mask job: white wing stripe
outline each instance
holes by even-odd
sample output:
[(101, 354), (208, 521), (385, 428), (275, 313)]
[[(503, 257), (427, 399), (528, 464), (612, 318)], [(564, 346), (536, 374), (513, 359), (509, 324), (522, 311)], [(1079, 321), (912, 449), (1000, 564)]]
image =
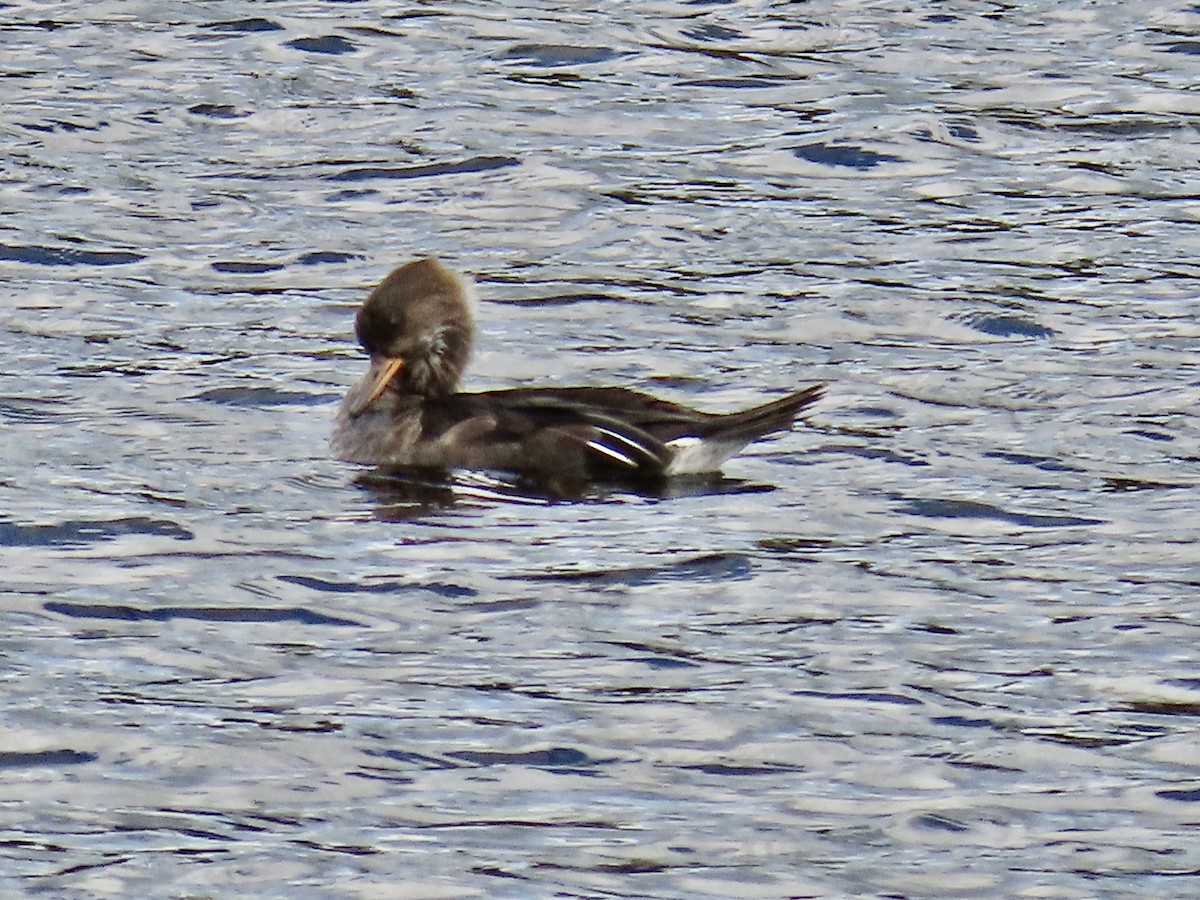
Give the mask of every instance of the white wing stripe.
[(654, 458), (659, 455), (658, 451), (653, 447), (649, 447), (626, 434), (601, 426), (596, 426), (601, 433), (607, 437), (614, 438), (621, 443), (635, 451), (636, 454), (647, 457)]
[(632, 468), (637, 468), (637, 464), (633, 459), (618, 451), (598, 441), (587, 441), (586, 446), (619, 462)]

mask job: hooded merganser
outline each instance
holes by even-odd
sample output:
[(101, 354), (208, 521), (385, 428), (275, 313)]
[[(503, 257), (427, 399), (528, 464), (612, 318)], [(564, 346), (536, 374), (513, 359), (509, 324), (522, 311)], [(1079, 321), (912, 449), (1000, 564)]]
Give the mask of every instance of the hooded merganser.
[(746, 410), (725, 414), (706, 413), (621, 387), (542, 387), (463, 393), (457, 387), (472, 346), (474, 294), (471, 282), (429, 257), (396, 268), (369, 294), (355, 320), (356, 336), (370, 356), (370, 371), (349, 391), (338, 411), (331, 443), (335, 456), (348, 461), (400, 468), (500, 470), (553, 483), (660, 479), (670, 476), (717, 472), (723, 462), (751, 441), (768, 434), (790, 429), (799, 413), (822, 396), (822, 384)]

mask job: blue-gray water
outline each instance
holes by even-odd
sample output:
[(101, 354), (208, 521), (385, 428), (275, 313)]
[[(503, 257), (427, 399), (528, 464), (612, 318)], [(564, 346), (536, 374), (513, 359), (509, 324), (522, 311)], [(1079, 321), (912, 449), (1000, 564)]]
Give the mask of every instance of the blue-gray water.
[[(1185, 3), (189, 3), (7, 3), (0, 12), (0, 587), (0, 893), (62, 897), (775, 898), (802, 896), (1195, 896), (1200, 889), (1200, 503), (1199, 135), (1200, 9)], [(367, 488), (325, 448), (334, 404), (365, 366), (350, 333), (355, 305), (393, 265), (427, 252), (476, 274), (485, 301), (472, 385), (624, 383), (710, 409), (733, 409), (822, 379), (831, 386), (807, 427), (756, 446), (727, 466), (725, 492), (659, 499), (616, 493), (583, 504), (526, 502), (465, 476), (449, 498)]]

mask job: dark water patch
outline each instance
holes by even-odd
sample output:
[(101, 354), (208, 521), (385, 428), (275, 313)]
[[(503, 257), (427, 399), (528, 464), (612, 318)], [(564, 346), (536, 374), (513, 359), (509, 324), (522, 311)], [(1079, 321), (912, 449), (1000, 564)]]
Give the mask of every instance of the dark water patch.
[(1091, 621), (1094, 616), (1086, 615), (1076, 615), (1068, 615), (1054, 616), (1051, 620), (1052, 624), (1070, 624)]
[(1200, 55), (1200, 41), (1178, 41), (1167, 44), (1159, 45), (1159, 48), (1168, 53), (1191, 55)]
[(285, 268), (284, 264), (249, 261), (216, 261), (211, 264), (211, 268), (217, 272), (229, 274), (258, 274), (279, 271)]
[(884, 163), (897, 163), (905, 161), (900, 157), (853, 146), (813, 143), (796, 148), (792, 151), (794, 156), (818, 164), (834, 167), (842, 167), (865, 171)]
[(481, 156), (459, 161), (392, 167), (358, 167), (345, 170), (325, 177), (326, 181), (343, 182), (358, 182), (379, 179), (403, 179), (493, 171), (519, 165), (519, 160), (509, 156)]
[(194, 105), (188, 108), (188, 112), (200, 116), (217, 119), (232, 119), (245, 117), (249, 113), (239, 112), (233, 105), (225, 104), (202, 103)]
[(15, 400), (0, 400), (0, 419), (13, 423), (28, 424), (43, 424), (54, 423), (63, 424), (70, 422), (82, 421), (84, 417), (77, 412), (69, 412), (61, 402), (47, 402), (45, 406), (37, 405), (33, 402), (23, 402)]
[[(102, 860), (95, 862), (70, 865), (46, 873), (46, 877), (56, 879), (66, 876), (80, 874), (113, 867), (120, 867), (131, 861), (133, 857), (129, 855), (109, 853)], [(186, 851), (182, 848), (173, 848), (171, 853), (185, 856), (192, 854), (202, 855), (207, 851), (191, 850)]]
[(947, 759), (946, 764), (951, 767), (967, 769), (979, 771), (988, 771), (1014, 773), (1018, 773), (1024, 770), (1017, 767), (1007, 766), (994, 763), (990, 763), (967, 759)]
[(455, 584), (436, 582), (417, 584), (394, 582), (371, 583), (366, 585), (355, 582), (332, 581), (314, 577), (295, 575), (279, 575), (277, 580), (325, 593), (346, 594), (394, 594), (417, 591), (430, 592), (447, 599), (454, 599), (479, 596), (478, 590)]
[(631, 641), (602, 641), (601, 643), (652, 655), (650, 659), (643, 657), (632, 658), (633, 661), (649, 665), (655, 668), (694, 668), (698, 665), (694, 660), (699, 658), (698, 654), (680, 649), (669, 648)]
[(756, 547), (765, 551), (773, 553), (813, 553), (823, 551), (838, 546), (833, 540), (823, 538), (801, 537), (770, 537), (760, 539), (755, 542)]
[(963, 317), (963, 321), (970, 327), (984, 334), (1001, 337), (1050, 338), (1058, 332), (1022, 317), (1007, 315), (972, 314)]
[(81, 764), (95, 761), (99, 757), (95, 753), (66, 749), (23, 752), (15, 751), (0, 751), (0, 769), (41, 767), (45, 766), (52, 767)]
[(460, 502), (449, 477), (438, 477), (435, 473), (425, 478), (405, 472), (386, 469), (377, 469), (358, 475), (354, 480), (356, 485), (372, 495), (375, 504), (374, 515), (379, 521), (394, 522), (404, 522), (419, 518), (436, 511), (454, 508)]
[(991, 728), (995, 727), (995, 723), (989, 719), (983, 718), (974, 718), (957, 715), (931, 717), (930, 720), (933, 724), (967, 728)]
[(128, 264), (138, 262), (146, 258), (143, 254), (121, 251), (88, 250), (76, 248), (59, 248), (34, 245), (12, 245), (0, 244), (0, 261), (10, 261), (49, 266), (65, 266), (86, 265), (107, 266)]
[(1145, 714), (1194, 717), (1200, 714), (1200, 700), (1190, 702), (1186, 701), (1146, 700), (1142, 701), (1131, 701), (1122, 705), (1122, 709)]
[(809, 697), (819, 699), (840, 701), (847, 700), (856, 702), (879, 703), (904, 706), (919, 706), (925, 704), (920, 699), (886, 692), (874, 692), (870, 691), (854, 692), (824, 692), (812, 690), (800, 690), (791, 692), (795, 696)]
[(377, 855), (383, 853), (382, 849), (370, 846), (341, 844), (332, 844), (328, 842), (303, 839), (293, 839), (290, 843), (295, 846), (318, 851), (324, 853), (332, 853), (356, 857)]
[(636, 189), (619, 188), (601, 191), (603, 196), (616, 200), (627, 205), (636, 206), (651, 206), (658, 202), (656, 198), (647, 191)]
[(644, 665), (651, 669), (658, 670), (666, 670), (690, 668), (697, 668), (698, 664), (688, 660), (656, 656), (654, 657), (640, 657), (630, 658), (628, 661)]
[(522, 43), (510, 47), (501, 54), (501, 58), (512, 60), (519, 60), (538, 67), (551, 67), (593, 64), (607, 61), (619, 56), (618, 52), (609, 47), (593, 46), (578, 46), (532, 43)]
[(981, 141), (980, 133), (973, 127), (966, 124), (959, 123), (949, 125), (947, 131), (951, 136), (957, 140), (973, 143), (977, 143)]
[(740, 621), (727, 622), (726, 626), (747, 626), (758, 628), (774, 627), (774, 634), (785, 635), (801, 631), (808, 628), (834, 625), (844, 620), (840, 618), (807, 616), (798, 615), (780, 618), (756, 617)]
[[(555, 817), (553, 822), (546, 822), (539, 819), (521, 818), (508, 818), (489, 816), (482, 818), (455, 819), (455, 821), (426, 823), (416, 826), (423, 829), (449, 829), (456, 830), (466, 828), (500, 828), (510, 832), (514, 829), (544, 829), (549, 827), (559, 831), (563, 829), (601, 829), (607, 831), (621, 831), (620, 827), (608, 820)], [(554, 867), (554, 864), (546, 863), (546, 867)], [(558, 868), (569, 868), (563, 865)]]
[(576, 72), (558, 69), (560, 70), (546, 70), (514, 72), (505, 76), (507, 80), (515, 84), (522, 85), (552, 86), (560, 88), (577, 89), (588, 83), (589, 79)]
[(84, 604), (50, 600), (43, 605), (46, 611), (74, 618), (128, 621), (170, 621), (176, 619), (233, 623), (265, 623), (296, 622), (307, 625), (360, 626), (358, 621), (331, 616), (301, 608), (205, 607), (168, 607), (146, 608), (114, 604)]
[(1032, 466), (1044, 471), (1059, 472), (1083, 472), (1081, 468), (1064, 463), (1058, 458), (1011, 452), (995, 451), (987, 451), (982, 455), (986, 458), (998, 459), (1013, 464)]
[(299, 820), (265, 813), (245, 813), (232, 816), (222, 812), (192, 807), (165, 807), (160, 807), (157, 811), (169, 816), (181, 816), (188, 820), (217, 819), (219, 823), (235, 831), (244, 831), (253, 834), (260, 834), (271, 830), (268, 826), (253, 824), (249, 820), (257, 820), (280, 826), (293, 827), (301, 824)]
[(1145, 736), (1140, 734), (1112, 735), (1091, 732), (1087, 733), (1056, 729), (1035, 728), (1021, 729), (1022, 734), (1052, 743), (1085, 749), (1120, 747), (1144, 741)]
[(993, 728), (998, 727), (995, 722), (990, 719), (975, 719), (965, 715), (936, 715), (931, 717), (929, 721), (936, 725), (948, 725), (954, 728)]
[(789, 82), (780, 79), (767, 76), (744, 76), (746, 77), (697, 79), (678, 82), (677, 87), (697, 87), (706, 89), (733, 90), (785, 87)]
[[(1139, 138), (1169, 135), (1179, 131), (1182, 126), (1178, 117), (1150, 117), (1133, 114), (1114, 113), (1107, 115), (1094, 114), (1069, 118), (1054, 122), (1055, 129), (1063, 132), (1105, 138)], [(1121, 174), (1120, 170), (1110, 171), (1104, 174)], [(1072, 167), (1078, 167), (1079, 163), (1074, 163)], [(1154, 197), (1147, 197), (1143, 199), (1154, 199)]]
[(1122, 433), (1159, 442), (1173, 442), (1176, 436), (1162, 432), (1145, 429), (1128, 429)]
[[(695, 692), (689, 687), (667, 687), (631, 686), (608, 689), (596, 689), (591, 692), (594, 696), (615, 698), (619, 702), (631, 702), (638, 703), (659, 698), (669, 698), (673, 700), (684, 700)], [(527, 690), (522, 693), (534, 696), (541, 696), (552, 699), (555, 695), (546, 691), (531, 691)]]
[(379, 766), (363, 766), (356, 769), (351, 769), (347, 774), (352, 777), (369, 781), (380, 782), (396, 786), (409, 786), (416, 783), (416, 779), (410, 774)]
[(723, 42), (741, 40), (746, 36), (740, 31), (726, 26), (714, 23), (706, 23), (680, 32), (686, 37), (699, 42)]
[[(291, 816), (279, 811), (270, 812), (258, 810), (245, 809), (240, 815), (237, 821), (230, 820), (225, 814), (208, 810), (196, 810), (197, 814), (212, 816), (218, 816), (238, 828), (245, 828), (253, 832), (272, 830), (268, 827), (262, 828), (244, 823), (246, 819), (264, 822), (271, 826), (277, 825), (289, 828), (302, 826), (308, 819), (302, 816)], [(191, 808), (183, 808), (178, 812), (188, 813)]]
[(419, 586), (423, 590), (429, 591), (441, 597), (448, 599), (455, 599), (478, 596), (479, 592), (478, 590), (460, 585), (444, 583), (425, 583)]
[[(228, 835), (218, 832), (205, 830), (192, 827), (177, 827), (175, 828), (161, 829), (181, 836), (200, 840), (219, 841), (228, 841)], [(207, 851), (200, 848), (175, 848), (172, 852), (184, 855), (204, 855), (214, 851)]]
[(191, 540), (194, 536), (190, 531), (172, 521), (142, 517), (130, 517), (110, 520), (80, 520), (49, 524), (23, 524), (8, 522), (0, 522), (0, 546), (23, 547), (47, 547), (80, 546), (114, 539), (128, 535), (143, 535), (174, 538), (180, 540)]
[(349, 189), (337, 191), (328, 195), (325, 199), (326, 202), (333, 203), (337, 203), (379, 195), (380, 191), (373, 189)]
[(914, 828), (955, 833), (965, 833), (971, 830), (967, 825), (952, 819), (936, 814), (922, 814), (911, 820)]
[(848, 411), (864, 417), (898, 419), (901, 415), (895, 410), (883, 407), (860, 406), (851, 408)]
[(258, 17), (249, 17), (240, 19), (200, 24), (200, 28), (230, 33), (246, 33), (269, 32), (283, 30), (283, 26), (271, 20)]
[(366, 749), (363, 755), (386, 759), (390, 761), (408, 764), (424, 770), (446, 770), (462, 768), (460, 764), (449, 760), (409, 751)]
[(1192, 677), (1184, 677), (1180, 678), (1174, 678), (1166, 679), (1164, 683), (1171, 686), (1200, 691), (1200, 678)]
[(1077, 160), (1069, 164), (1069, 168), (1083, 170), (1116, 177), (1123, 176), (1124, 170), (1115, 164), (1098, 162), (1089, 160)]
[(383, 96), (403, 101), (408, 101), (408, 105), (416, 107), (420, 100), (421, 96), (419, 92), (403, 84), (395, 83), (380, 85), (377, 91)]
[(295, 39), (285, 42), (285, 46), (304, 52), (325, 55), (340, 55), (357, 52), (357, 45), (345, 38), (337, 35), (328, 35), (319, 37), (305, 37)]
[[(18, 31), (37, 30), (51, 32), (77, 25), (77, 22), (57, 20), (43, 18), (37, 20), (6, 23), (0, 24), (0, 32), (7, 31)], [(14, 8), (16, 3), (0, 3), (0, 8)]]
[(707, 377), (681, 374), (648, 374), (644, 380), (649, 383), (668, 390), (685, 391), (705, 388), (709, 383)]
[(368, 585), (363, 585), (356, 582), (338, 582), (312, 577), (296, 575), (279, 575), (276, 580), (327, 593), (344, 594), (368, 593), (373, 594), (391, 594), (410, 590), (412, 586), (396, 582), (379, 583)]
[[(102, 378), (114, 375), (120, 375), (135, 378), (165, 370), (167, 366), (161, 361), (143, 361), (139, 362), (113, 362), (91, 365), (62, 365), (56, 370), (59, 375), (68, 378)], [(135, 411), (127, 411), (126, 414), (136, 417), (143, 415)], [(153, 418), (162, 419), (163, 415), (154, 415)]]
[(690, 765), (678, 766), (679, 769), (724, 777), (766, 776), (784, 774), (792, 774), (803, 771), (802, 767), (773, 764), (756, 766), (721, 764), (723, 763), (705, 763)]
[(1191, 803), (1200, 802), (1200, 787), (1189, 789), (1172, 789), (1157, 791), (1156, 795), (1164, 799), (1182, 802)]
[(936, 499), (910, 499), (905, 502), (900, 511), (924, 518), (975, 519), (990, 519), (1027, 527), (1062, 527), (1103, 525), (1103, 520), (1071, 516), (1030, 514), (1009, 512), (993, 505), (975, 501)]
[(932, 623), (916, 623), (909, 629), (915, 632), (947, 636), (960, 634), (961, 632), (951, 627)]
[[(345, 729), (345, 724), (327, 719), (306, 722), (288, 721), (275, 721), (259, 719), (224, 717), (221, 722), (231, 724), (251, 724), (263, 729), (296, 734), (326, 734), (339, 733)], [(282, 716), (287, 711), (277, 710), (270, 711)]]
[(76, 122), (58, 119), (49, 119), (39, 123), (24, 123), (23, 127), (31, 131), (49, 134), (59, 132), (72, 133), (82, 131), (98, 131), (108, 126), (108, 121), (104, 120), (97, 122)]
[[(395, 40), (403, 39), (407, 36), (402, 32), (387, 29), (375, 26), (357, 25), (346, 25), (343, 29), (353, 34), (371, 38), (381, 38)], [(345, 2), (360, 2), (360, 0), (345, 0)]]
[(185, 398), (189, 400), (197, 400), (231, 406), (262, 408), (276, 406), (319, 406), (329, 403), (334, 396), (329, 394), (314, 394), (296, 391), (287, 391), (271, 387), (250, 387), (231, 387), (213, 388)]
[(482, 767), (509, 765), (528, 766), (536, 768), (563, 769), (591, 768), (602, 764), (601, 760), (594, 759), (582, 751), (567, 747), (555, 747), (550, 749), (520, 752), (488, 751), (456, 751), (446, 755)]
[(730, 579), (744, 579), (752, 576), (754, 564), (750, 557), (740, 553), (712, 553), (690, 559), (667, 563), (661, 566), (634, 567), (598, 570), (565, 570), (508, 576), (526, 581), (589, 583), (607, 585), (642, 586), (667, 581), (683, 580), (690, 582), (724, 581)]
[(530, 880), (527, 874), (514, 871), (510, 872), (497, 865), (474, 865), (469, 870), (470, 873), (486, 876), (490, 878), (501, 878), (505, 879), (525, 882)]
[(617, 862), (581, 865), (550, 861), (538, 861), (530, 869), (572, 872), (586, 872), (610, 875), (632, 875), (668, 873), (675, 867), (659, 861), (647, 859), (631, 859)]
[(619, 304), (625, 302), (621, 297), (609, 294), (580, 292), (531, 297), (525, 299), (509, 300), (501, 302), (506, 306), (528, 307), (539, 308), (544, 307), (549, 308), (570, 306), (579, 304), (596, 303), (612, 303)]
[(300, 265), (308, 265), (331, 264), (347, 262), (364, 259), (363, 255), (334, 251), (312, 251), (304, 254), (296, 260)]

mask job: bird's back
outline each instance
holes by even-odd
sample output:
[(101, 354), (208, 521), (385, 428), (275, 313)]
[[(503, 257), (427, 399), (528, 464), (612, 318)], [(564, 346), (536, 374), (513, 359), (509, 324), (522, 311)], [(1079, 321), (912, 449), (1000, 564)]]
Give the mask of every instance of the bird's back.
[(790, 428), (798, 414), (822, 396), (819, 385), (759, 406), (727, 414), (706, 413), (622, 387), (530, 388), (473, 393), (459, 393), (429, 400), (422, 406), (422, 441), (434, 451), (466, 468), (503, 468), (535, 475), (568, 472), (583, 477), (658, 477), (716, 471), (725, 460), (756, 438)]

